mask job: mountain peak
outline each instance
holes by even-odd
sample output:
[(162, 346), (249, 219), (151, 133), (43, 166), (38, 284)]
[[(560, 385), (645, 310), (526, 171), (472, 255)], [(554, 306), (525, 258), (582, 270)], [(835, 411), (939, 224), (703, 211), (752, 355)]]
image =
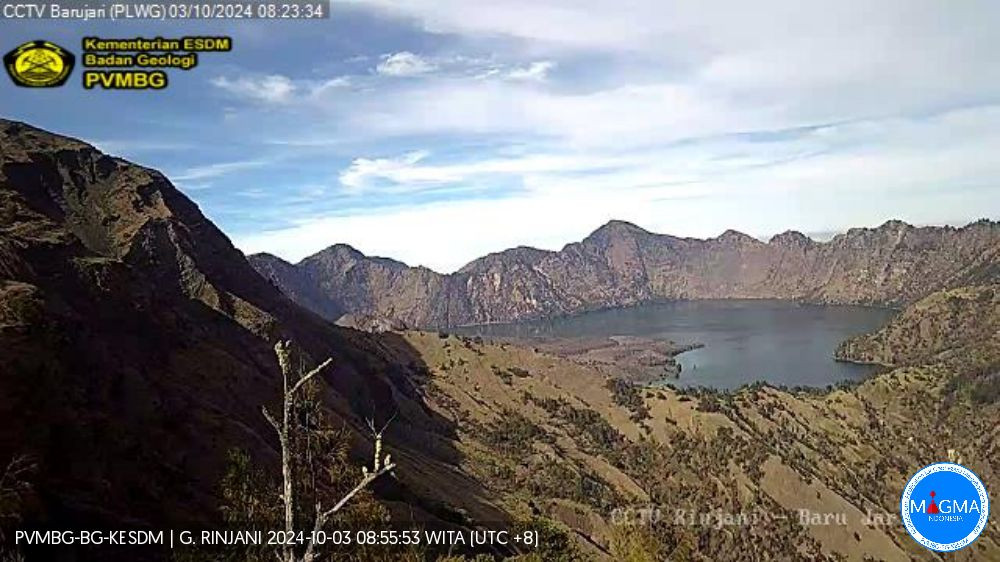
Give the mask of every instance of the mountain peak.
[(904, 221), (897, 219), (888, 220), (876, 228), (876, 230), (892, 230), (894, 231), (914, 228), (912, 225)]
[(991, 227), (1000, 226), (1000, 221), (995, 221), (991, 219), (983, 217), (979, 219), (974, 222), (967, 224), (965, 228), (972, 227), (983, 226), (987, 226)]
[(507, 263), (525, 265), (537, 262), (549, 255), (553, 254), (553, 252), (523, 245), (498, 252), (494, 252), (471, 261), (457, 271), (459, 273), (468, 273), (483, 270), (493, 266), (506, 264)]
[(323, 256), (335, 256), (359, 258), (364, 258), (365, 256), (362, 252), (350, 245), (345, 243), (336, 243), (314, 254), (307, 259)]
[(606, 231), (616, 231), (639, 232), (648, 232), (633, 223), (627, 221), (616, 219), (612, 219), (597, 229), (595, 232)]
[(646, 230), (632, 223), (621, 220), (611, 220), (606, 223), (591, 233), (584, 241), (590, 241), (607, 240), (626, 237), (630, 237), (639, 234), (650, 234)]
[[(4, 327), (25, 325), (25, 330), (0, 329), (6, 369), (0, 379), (0, 396), (46, 396), (52, 403), (42, 408), (25, 407), (0, 422), (5, 450), (30, 452), (40, 469), (33, 483), (45, 492), (34, 514), (58, 513), (61, 521), (129, 522), (143, 526), (168, 526), (180, 514), (212, 511), (218, 472), (226, 463), (224, 452), (236, 447), (259, 459), (271, 454), (257, 405), (274, 397), (277, 371), (271, 346), (277, 338), (297, 341), (304, 357), (349, 357), (354, 345), (338, 339), (342, 332), (296, 305), (252, 269), (242, 252), (160, 173), (103, 154), (89, 145), (15, 122), (0, 120), (0, 285), (19, 287), (18, 292), (0, 291)], [(362, 389), (369, 377), (355, 377), (361, 368), (340, 367), (341, 377), (328, 377), (342, 388)], [(179, 493), (172, 492), (180, 466), (192, 477)], [(96, 423), (115, 430), (116, 440), (85, 429)], [(140, 494), (107, 494), (109, 482), (126, 490), (145, 490)], [(32, 439), (32, 428), (44, 428), (45, 439)], [(216, 420), (224, 420), (230, 429), (221, 429)], [(31, 299), (21, 307), (22, 293)], [(87, 399), (67, 401), (62, 396)]]
[(812, 239), (801, 232), (793, 230), (787, 230), (772, 237), (768, 243), (771, 244), (783, 246), (803, 246), (815, 243)]
[(306, 265), (324, 263), (326, 268), (332, 266), (349, 268), (358, 263), (374, 264), (393, 269), (404, 269), (408, 268), (407, 264), (394, 259), (367, 255), (347, 243), (337, 243), (301, 260), (298, 265)]
[(757, 244), (761, 241), (744, 233), (732, 229), (728, 229), (714, 239), (717, 241), (730, 243), (747, 244)]
[[(908, 223), (898, 219), (890, 219), (881, 224), (876, 227), (856, 227), (850, 228), (845, 232), (834, 237), (834, 240), (843, 239), (850, 239), (865, 238), (887, 233), (899, 233), (917, 228)], [(939, 227), (943, 229), (948, 227)]]
[(259, 252), (247, 256), (248, 260), (258, 260), (262, 262), (269, 263), (283, 263), (287, 264), (288, 262), (282, 258), (268, 252)]

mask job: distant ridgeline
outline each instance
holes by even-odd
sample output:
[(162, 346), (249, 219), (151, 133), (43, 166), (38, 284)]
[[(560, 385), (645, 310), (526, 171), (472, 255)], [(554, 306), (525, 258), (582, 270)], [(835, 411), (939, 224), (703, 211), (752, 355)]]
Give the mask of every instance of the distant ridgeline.
[(250, 255), (250, 263), (294, 300), (333, 321), (346, 314), (419, 327), (438, 328), (549, 317), (665, 299), (762, 298), (799, 300), (818, 303), (900, 306), (917, 300), (937, 290), (1000, 280), (1000, 223), (985, 219), (962, 227), (916, 227), (894, 220), (873, 229), (855, 227), (827, 242), (817, 242), (798, 232), (784, 232), (765, 242), (731, 230), (711, 239), (682, 238), (652, 233), (624, 221), (610, 221), (583, 240), (556, 252), (520, 247), (478, 258), (455, 273), (446, 275), (389, 259), (369, 257), (345, 244), (334, 245), (293, 265), (269, 254)]
[[(965, 464), (991, 486), (999, 482), (997, 431), (1000, 409), (1000, 289), (996, 281), (998, 224), (985, 221), (962, 228), (914, 228), (898, 223), (849, 232), (821, 245), (793, 232), (765, 244), (734, 232), (706, 241), (655, 235), (617, 221), (557, 253), (521, 248), (482, 258), (448, 277), (336, 246), (295, 266), (264, 255), (253, 262), (291, 297), (326, 316), (393, 328), (392, 317), (416, 325), (443, 325), (554, 314), (661, 298), (778, 297), (833, 302), (910, 303), (885, 329), (844, 344), (842, 358), (898, 365), (863, 382), (832, 390), (786, 391), (758, 384), (728, 394), (707, 390), (641, 389), (609, 382), (602, 370), (530, 348), (425, 332), (371, 334), (338, 328), (293, 302), (255, 270), (217, 227), (160, 173), (103, 154), (87, 144), (0, 118), (0, 470), (17, 475), (0, 483), (0, 528), (221, 527), (224, 511), (277, 515), (280, 446), (260, 407), (276, 405), (284, 381), (274, 357), (274, 342), (291, 338), (311, 360), (333, 357), (332, 367), (318, 375), (315, 399), (324, 417), (354, 436), (351, 450), (372, 459), (363, 417), (392, 414), (385, 448), (399, 464), (398, 475), (373, 491), (395, 522), (444, 523), (450, 528), (539, 529), (544, 547), (533, 560), (728, 560), (737, 552), (768, 560), (937, 560), (893, 520), (902, 489), (916, 468), (947, 458)], [(1000, 530), (990, 525), (960, 560), (999, 559)], [(258, 480), (261, 493), (234, 504), (219, 484)], [(116, 547), (101, 561), (148, 559), (147, 552)], [(358, 476), (357, 464), (345, 459), (328, 472)], [(233, 448), (245, 454), (243, 478), (234, 479)], [(366, 544), (356, 560), (386, 560)], [(729, 526), (754, 516), (751, 533)], [(363, 511), (365, 529), (383, 526)], [(847, 515), (835, 525), (821, 523), (831, 514)], [(9, 542), (0, 541), (0, 559), (9, 559)]]

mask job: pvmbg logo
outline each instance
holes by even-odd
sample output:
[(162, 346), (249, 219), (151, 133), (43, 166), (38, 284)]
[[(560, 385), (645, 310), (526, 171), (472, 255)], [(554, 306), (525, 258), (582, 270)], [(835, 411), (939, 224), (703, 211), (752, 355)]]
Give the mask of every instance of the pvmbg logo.
[(34, 88), (49, 88), (61, 86), (66, 83), (74, 66), (75, 56), (61, 47), (51, 42), (43, 40), (25, 42), (5, 55), (3, 59), (4, 66), (13, 82), (18, 86)]
[(928, 549), (940, 552), (948, 552), (958, 550), (970, 544), (981, 534), (987, 522), (989, 513), (989, 497), (983, 484), (973, 472), (961, 465), (950, 463), (936, 463), (923, 468), (912, 477), (904, 489), (901, 500), (901, 510), (902, 520), (909, 534), (919, 543)]

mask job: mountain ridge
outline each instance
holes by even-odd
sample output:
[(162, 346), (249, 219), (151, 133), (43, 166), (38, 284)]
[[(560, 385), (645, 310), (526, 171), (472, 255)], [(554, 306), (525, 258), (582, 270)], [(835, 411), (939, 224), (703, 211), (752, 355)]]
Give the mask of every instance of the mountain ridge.
[[(297, 305), (253, 270), (224, 234), (159, 173), (107, 157), (86, 144), (0, 119), (0, 372), (0, 463), (23, 452), (38, 462), (31, 480), (38, 495), (18, 513), (19, 525), (57, 528), (188, 527), (221, 523), (219, 484), (229, 447), (242, 447), (266, 473), (278, 474), (274, 435), (261, 416), (260, 405), (274, 405), (282, 384), (272, 352), (274, 340), (292, 338), (309, 359), (333, 357), (333, 367), (319, 375), (323, 410), (355, 432), (366, 415), (399, 413), (384, 437), (399, 472), (376, 496), (405, 521), (445, 521), (464, 527), (544, 523), (542, 549), (520, 560), (730, 559), (735, 551), (766, 559), (809, 560), (934, 559), (897, 525), (871, 525), (861, 517), (896, 513), (899, 494), (914, 468), (957, 455), (987, 483), (997, 480), (996, 292), (959, 288), (927, 298), (933, 306), (915, 311), (858, 351), (929, 345), (909, 362), (955, 360), (955, 364), (906, 366), (841, 389), (787, 391), (757, 384), (726, 394), (707, 389), (633, 388), (614, 384), (595, 368), (525, 347), (429, 332), (370, 334), (335, 327)], [(575, 243), (561, 260), (603, 282), (608, 292), (655, 278), (657, 262), (634, 237)], [(439, 315), (462, 313), (462, 284), (386, 260), (367, 260), (341, 247), (313, 264), (318, 270), (343, 264), (352, 284), (388, 292), (416, 276), (455, 296), (437, 301)], [(776, 514), (755, 521), (751, 532), (728, 532), (714, 516), (707, 524), (674, 525), (673, 513), (653, 526), (616, 524), (614, 509), (659, 505), (701, 514)], [(990, 368), (965, 373), (967, 353), (940, 354), (955, 348), (938, 327), (926, 338), (911, 339), (907, 326), (967, 326), (957, 344), (975, 346), (991, 333), (981, 360)], [(86, 560), (178, 559), (175, 552), (134, 551), (117, 546), (58, 558)], [(991, 558), (1000, 550), (1000, 535), (989, 525), (975, 545), (954, 555), (956, 560)], [(844, 525), (805, 525), (798, 509), (845, 514)], [(992, 277), (996, 261), (963, 259), (962, 277)], [(678, 239), (661, 251), (675, 258), (704, 242)], [(554, 254), (523, 253), (525, 273)], [(279, 487), (263, 487), (264, 506), (274, 505)], [(371, 442), (358, 438), (359, 458), (371, 460)], [(53, 559), (53, 551), (41, 547), (24, 559)], [(358, 560), (387, 560), (377, 552), (361, 553)], [(594, 557), (576, 557), (574, 544)], [(354, 462), (343, 473), (358, 474)]]
[(835, 354), (838, 359), (895, 367), (935, 362), (974, 364), (985, 362), (976, 360), (979, 356), (1000, 357), (1000, 284), (961, 287), (934, 293), (907, 307), (886, 325), (873, 333), (853, 337), (839, 344)]
[[(390, 487), (396, 501), (406, 505), (406, 512), (437, 521), (436, 505), (442, 501), (432, 475), (451, 472), (458, 456), (449, 440), (454, 425), (427, 407), (419, 386), (424, 365), (413, 349), (395, 334), (377, 336), (335, 326), (295, 302), (260, 276), (224, 234), (159, 172), (102, 154), (89, 144), (0, 118), (0, 399), (0, 464), (25, 454), (39, 466), (31, 481), (39, 494), (22, 515), (25, 525), (128, 524), (162, 527), (219, 523), (220, 484), (231, 448), (243, 450), (263, 468), (277, 463), (276, 438), (260, 412), (280, 397), (281, 377), (272, 348), (278, 340), (291, 340), (304, 364), (332, 357), (319, 396), (331, 421), (347, 430), (354, 455), (371, 458), (371, 445), (363, 418), (397, 411), (404, 422), (391, 427), (385, 437), (405, 468)], [(468, 476), (452, 474), (452, 482), (469, 492), (454, 502), (478, 518), (497, 522), (508, 516), (487, 501)]]
[[(474, 259), (454, 273), (443, 274), (386, 258), (370, 258), (348, 245), (334, 245), (295, 264), (275, 265), (272, 257), (248, 256), (251, 263), (277, 286), (293, 294), (311, 292), (322, 304), (309, 307), (335, 321), (331, 310), (391, 319), (412, 326), (435, 328), (536, 319), (659, 300), (721, 298), (773, 298), (821, 303), (902, 306), (943, 288), (980, 283), (1000, 278), (996, 264), (1000, 255), (1000, 223), (985, 218), (962, 226), (915, 226), (893, 219), (875, 227), (852, 228), (823, 242), (791, 229), (763, 241), (731, 229), (713, 238), (702, 239), (654, 233), (626, 221), (610, 220), (580, 241), (568, 243), (558, 251), (519, 246)], [(351, 248), (350, 261), (330, 255), (330, 248)], [(299, 303), (310, 306), (303, 296)]]

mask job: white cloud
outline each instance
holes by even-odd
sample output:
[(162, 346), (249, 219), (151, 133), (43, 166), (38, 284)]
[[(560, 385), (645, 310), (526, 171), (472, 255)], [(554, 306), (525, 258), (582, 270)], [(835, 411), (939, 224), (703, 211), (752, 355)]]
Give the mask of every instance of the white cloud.
[(186, 151), (196, 149), (198, 145), (190, 143), (134, 139), (124, 140), (109, 139), (103, 140), (98, 139), (90, 142), (96, 147), (105, 153), (119, 155), (132, 156), (145, 153)]
[(427, 151), (414, 151), (395, 159), (391, 158), (355, 158), (349, 167), (341, 172), (339, 178), (342, 185), (354, 191), (360, 191), (370, 186), (373, 181), (380, 179), (386, 179), (398, 183), (407, 183), (445, 181), (443, 178), (421, 173), (419, 168), (413, 167), (427, 156)]
[[(363, 86), (308, 98), (310, 122), (296, 125), (291, 143), (328, 148), (353, 159), (340, 171), (341, 190), (358, 197), (340, 211), (353, 216), (302, 218), (291, 228), (241, 238), (244, 250), (266, 249), (294, 259), (338, 241), (352, 243), (365, 250), (448, 271), (481, 254), (521, 243), (557, 248), (613, 217), (631, 220), (657, 231), (709, 237), (731, 227), (762, 236), (793, 227), (806, 231), (834, 230), (899, 218), (917, 223), (1000, 215), (1000, 158), (1000, 108), (987, 105), (1000, 99), (1000, 69), (990, 48), (1000, 21), (1000, 2), (943, 3), (936, 0), (845, 0), (811, 4), (807, 10), (794, 0), (725, 1), (638, 0), (624, 3), (605, 0), (351, 0), (356, 3), (446, 36), (447, 52), (399, 50), (381, 58), (373, 74), (351, 78)], [(420, 194), (446, 186), (488, 190), (499, 184), (520, 186), (502, 199), (426, 203)], [(413, 199), (407, 208), (372, 209), (374, 198), (387, 191)], [(417, 76), (421, 80), (384, 80), (383, 76)]]
[(408, 51), (402, 51), (392, 54), (384, 55), (381, 61), (376, 65), (376, 72), (381, 75), (400, 77), (416, 76), (434, 71), (437, 67), (435, 64), (418, 55)]
[[(458, 164), (436, 165), (425, 151), (396, 158), (365, 160), (364, 166), (350, 166), (360, 186), (381, 178), (412, 187), (426, 181), (452, 181), (475, 184), (478, 177), (495, 178), (498, 173), (521, 179), (525, 189), (498, 200), (467, 200), (389, 208), (348, 210), (348, 216), (311, 218), (285, 229), (236, 238), (239, 246), (247, 252), (267, 250), (294, 261), (336, 242), (347, 242), (371, 254), (385, 255), (448, 272), (485, 253), (524, 244), (553, 249), (579, 239), (610, 218), (629, 220), (655, 231), (687, 236), (714, 236), (731, 227), (763, 237), (791, 228), (807, 231), (842, 230), (853, 226), (876, 225), (893, 217), (921, 224), (1000, 216), (1000, 161), (994, 157), (1000, 144), (1000, 106), (949, 112), (928, 118), (877, 120), (830, 126), (769, 139), (720, 138), (687, 145), (610, 156), (604, 151), (469, 160)], [(941, 138), (951, 139), (947, 147), (940, 144)]]
[(430, 153), (425, 150), (410, 152), (394, 158), (356, 158), (340, 173), (340, 183), (355, 194), (360, 194), (377, 187), (380, 192), (416, 192), (425, 188), (450, 184), (475, 184), (484, 180), (491, 181), (500, 178), (510, 178), (518, 181), (541, 174), (572, 174), (582, 172), (596, 173), (611, 168), (632, 167), (642, 165), (648, 158), (661, 159), (662, 155), (604, 156), (594, 153), (564, 154), (536, 154), (512, 157), (465, 160), (457, 163), (433, 164), (427, 162)]
[(260, 102), (273, 103), (286, 103), (291, 101), (296, 90), (296, 85), (286, 76), (274, 74), (256, 77), (244, 76), (233, 79), (222, 76), (212, 79), (211, 83), (215, 86), (237, 96)]
[(507, 78), (513, 80), (544, 81), (548, 76), (549, 71), (556, 67), (556, 63), (552, 61), (536, 61), (525, 67), (514, 68), (507, 73)]
[(310, 95), (316, 96), (321, 95), (331, 90), (346, 88), (352, 85), (352, 81), (350, 77), (346, 76), (338, 76), (333, 78), (325, 80), (315, 84), (308, 88)]
[(501, 69), (494, 67), (489, 67), (481, 70), (474, 75), (475, 79), (481, 79), (479, 80), (491, 78), (501, 75)]
[(657, 83), (642, 85), (625, 85), (597, 91), (580, 93), (540, 89), (524, 82), (486, 80), (422, 82), (383, 92), (378, 96), (358, 97), (352, 100), (352, 112), (343, 111), (343, 106), (333, 102), (323, 109), (358, 134), (378, 138), (390, 135), (485, 134), (539, 136), (576, 145), (601, 146), (615, 148), (727, 133), (732, 131), (780, 128), (813, 123), (785, 114), (781, 100), (774, 100), (751, 107), (740, 106), (723, 92), (702, 89), (680, 84)]
[[(558, 202), (553, 200), (519, 198), (487, 201), (459, 201), (430, 206), (398, 208), (374, 214), (354, 214), (350, 216), (309, 221), (282, 231), (251, 235), (238, 240), (238, 246), (246, 252), (269, 251), (290, 259), (297, 260), (336, 241), (346, 241), (373, 255), (385, 255), (414, 264), (426, 265), (440, 271), (454, 270), (462, 265), (466, 258), (522, 243), (525, 231), (532, 231), (534, 239), (549, 237), (555, 242), (564, 235), (569, 222), (553, 221), (552, 216)], [(596, 225), (604, 218), (605, 210), (586, 201), (578, 201), (575, 207), (576, 220)], [(436, 247), (436, 251), (420, 250), (420, 244)], [(308, 241), (322, 242), (301, 244)]]
[(248, 160), (244, 161), (240, 161), (217, 163), (206, 165), (190, 167), (176, 174), (170, 175), (170, 179), (177, 182), (203, 182), (207, 180), (221, 177), (236, 172), (263, 167), (270, 163), (268, 160)]
[(976, 99), (995, 99), (1000, 93), (1000, 70), (989, 46), (1000, 23), (1000, 2), (943, 3), (936, 0), (849, 0), (814, 3), (807, 9), (790, 0), (707, 0), (703, 2), (648, 0), (621, 3), (604, 0), (501, 0), (471, 3), (463, 0), (355, 0), (378, 11), (417, 21), (428, 31), (460, 35), (471, 44), (498, 37), (512, 38), (520, 50), (553, 59), (598, 55), (620, 66), (618, 84), (650, 84), (658, 75), (661, 83), (691, 87), (694, 94), (724, 92), (748, 107), (780, 99), (789, 112), (804, 119), (932, 110), (976, 92)]
[(261, 76), (247, 75), (231, 78), (224, 76), (215, 77), (211, 80), (211, 84), (237, 97), (260, 103), (280, 105), (289, 105), (293, 102), (300, 102), (321, 97), (333, 90), (339, 90), (347, 88), (353, 84), (349, 76), (339, 76), (323, 80), (310, 80), (306, 79), (294, 80), (290, 77), (278, 74)]

